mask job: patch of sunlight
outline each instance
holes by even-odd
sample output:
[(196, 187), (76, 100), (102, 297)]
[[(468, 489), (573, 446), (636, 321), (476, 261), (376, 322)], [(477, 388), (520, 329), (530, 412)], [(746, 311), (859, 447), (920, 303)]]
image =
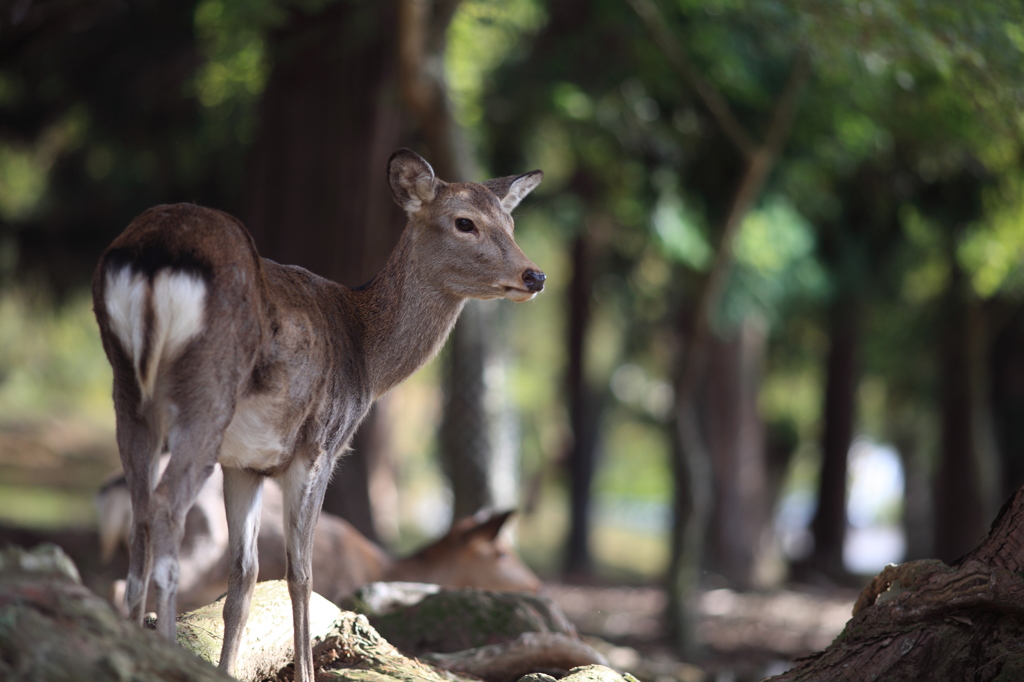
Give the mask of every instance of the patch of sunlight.
[(990, 207), (986, 213), (988, 217), (985, 224), (974, 226), (958, 247), (958, 259), (970, 274), (972, 286), (980, 297), (989, 298), (1005, 287), (1024, 288), (1024, 276), (1021, 272), (1021, 265), (1024, 261), (1024, 178), (1018, 178), (1007, 186), (986, 195), (986, 202)]
[(902, 285), (902, 296), (906, 302), (916, 305), (924, 303), (937, 297), (945, 290), (949, 275), (949, 263), (943, 252), (942, 240), (944, 239), (940, 229), (913, 207), (905, 206), (900, 211), (900, 220), (907, 240), (921, 254), (907, 269), (904, 275)]
[(205, 0), (197, 6), (194, 17), (196, 32), (207, 58), (198, 72), (195, 87), (199, 101), (207, 108), (217, 107), (236, 99), (252, 99), (263, 91), (270, 71), (261, 29), (271, 18), (272, 10), (263, 3), (224, 3), (219, 0)]
[(110, 395), (111, 371), (103, 351), (88, 295), (82, 294), (59, 306), (23, 289), (11, 288), (0, 294), (0, 411), (7, 420), (53, 414), (80, 414), (102, 425), (113, 425), (113, 409)]
[(46, 188), (49, 165), (39, 159), (32, 149), (5, 146), (0, 146), (0, 215), (7, 221), (22, 219), (28, 215), (42, 196)]
[[(597, 505), (604, 509), (618, 509), (624, 519), (631, 515), (624, 511), (639, 506), (668, 504), (672, 497), (672, 478), (669, 469), (671, 446), (669, 431), (641, 420), (634, 420), (623, 416), (623, 411), (610, 411), (604, 418), (605, 443), (602, 448), (602, 457), (593, 485)], [(653, 520), (645, 523), (645, 529), (649, 531), (660, 530)], [(622, 383), (621, 373), (616, 371), (617, 383)], [(608, 517), (615, 518), (617, 513)]]
[(540, 487), (537, 501), (528, 513), (524, 511), (518, 516), (517, 527), (518, 551), (527, 563), (541, 576), (556, 576), (561, 570), (565, 561), (565, 551), (567, 535), (569, 530), (568, 505), (569, 500), (567, 491), (560, 481), (556, 481), (546, 477)]
[(592, 548), (599, 574), (606, 578), (651, 581), (661, 578), (667, 570), (669, 555), (667, 537), (663, 535), (638, 533), (635, 529), (609, 525), (599, 525), (593, 529)]
[(554, 89), (553, 96), (555, 105), (569, 118), (579, 120), (586, 120), (594, 114), (594, 104), (591, 98), (574, 83), (560, 83)]
[(7, 221), (23, 220), (31, 214), (45, 194), (48, 184), (50, 169), (60, 154), (79, 143), (87, 123), (83, 110), (73, 107), (68, 113), (55, 123), (47, 127), (32, 145), (0, 144), (0, 218)]
[(768, 421), (792, 421), (801, 433), (808, 433), (814, 429), (820, 417), (823, 391), (823, 382), (820, 369), (811, 365), (768, 373), (763, 380), (758, 399), (759, 410)]
[(502, 3), (492, 0), (468, 0), (461, 3), (450, 24), (445, 59), (445, 69), (457, 121), (468, 130), (478, 128), (483, 116), (484, 105), (482, 99), (487, 76), (514, 51), (523, 34), (537, 30), (545, 22), (542, 5), (534, 0), (510, 0)]
[(696, 212), (690, 209), (679, 195), (673, 192), (662, 192), (652, 214), (652, 222), (661, 250), (674, 259), (698, 271), (702, 271), (708, 267), (713, 255), (712, 249), (698, 224)]
[(786, 201), (777, 198), (761, 208), (749, 212), (744, 220), (735, 245), (736, 261), (747, 265), (766, 276), (779, 275), (799, 260), (812, 254), (814, 247), (813, 232), (804, 218)]
[(5, 522), (24, 527), (49, 528), (66, 528), (70, 525), (91, 526), (95, 524), (95, 508), (91, 494), (74, 493), (52, 488), (20, 485), (16, 486), (0, 485), (0, 516)]

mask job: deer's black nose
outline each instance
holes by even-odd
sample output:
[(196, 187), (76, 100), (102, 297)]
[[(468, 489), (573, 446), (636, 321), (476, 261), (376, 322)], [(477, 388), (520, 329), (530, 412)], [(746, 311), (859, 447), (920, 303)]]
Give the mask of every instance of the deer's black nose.
[(546, 276), (543, 272), (528, 270), (523, 274), (523, 281), (527, 289), (532, 292), (539, 292), (543, 290)]

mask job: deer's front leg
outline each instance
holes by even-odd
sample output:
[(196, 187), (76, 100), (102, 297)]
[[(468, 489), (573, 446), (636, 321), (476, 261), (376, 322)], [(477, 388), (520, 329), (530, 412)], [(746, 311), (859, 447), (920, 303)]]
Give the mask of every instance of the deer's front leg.
[(228, 588), (223, 611), (225, 628), (219, 667), (229, 674), (233, 674), (245, 625), (249, 615), (251, 600), (259, 572), (257, 543), (260, 521), (260, 505), (263, 477), (249, 471), (224, 467), (223, 471), (225, 507), (228, 525), (230, 560)]
[(314, 532), (331, 472), (332, 464), (327, 456), (318, 457), (312, 467), (303, 461), (300, 454), (282, 479), (287, 569), (286, 575), (293, 612), (295, 657), (295, 682), (313, 682), (313, 669), (309, 612), (309, 604), (312, 592), (312, 569)]

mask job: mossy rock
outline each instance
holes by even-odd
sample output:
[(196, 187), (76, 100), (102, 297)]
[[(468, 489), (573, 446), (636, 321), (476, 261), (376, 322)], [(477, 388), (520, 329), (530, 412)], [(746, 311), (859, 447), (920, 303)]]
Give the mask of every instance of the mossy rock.
[(541, 596), (495, 592), (476, 589), (452, 589), (428, 595), (416, 604), (398, 609), (386, 614), (367, 613), (369, 620), (382, 636), (406, 654), (414, 656), (429, 652), (448, 653), (510, 641), (527, 632), (556, 633), (577, 637), (576, 629), (553, 600)]

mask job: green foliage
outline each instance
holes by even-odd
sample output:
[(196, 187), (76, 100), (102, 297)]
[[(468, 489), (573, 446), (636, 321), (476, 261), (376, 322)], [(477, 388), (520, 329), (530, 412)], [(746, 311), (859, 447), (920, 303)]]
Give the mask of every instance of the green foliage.
[(816, 239), (813, 229), (788, 201), (773, 197), (762, 207), (747, 215), (735, 247), (736, 265), (721, 308), (720, 324), (733, 324), (753, 314), (772, 321), (791, 309), (793, 304), (807, 299), (819, 301), (829, 289), (828, 276), (815, 256)]
[(989, 298), (1000, 293), (1010, 295), (1019, 300), (1024, 293), (1024, 178), (1016, 174), (1005, 179), (1001, 186), (986, 193), (985, 200), (987, 208), (985, 221), (972, 227), (959, 246), (958, 256), (965, 269), (970, 273), (974, 290), (980, 297)]
[(32, 295), (23, 289), (8, 289), (0, 297), (0, 411), (6, 419), (35, 418), (47, 415), (75, 414), (84, 415), (108, 426), (113, 422), (113, 410), (110, 398), (111, 374), (95, 327), (90, 298), (82, 294), (59, 306), (39, 295)]
[(463, 0), (449, 26), (445, 65), (450, 95), (455, 106), (456, 119), (468, 132), (478, 132), (483, 114), (483, 93), (485, 81), (491, 71), (506, 60), (523, 58), (521, 37), (538, 29), (544, 21), (543, 7), (535, 0), (516, 0), (512, 2), (502, 2), (498, 0)]

